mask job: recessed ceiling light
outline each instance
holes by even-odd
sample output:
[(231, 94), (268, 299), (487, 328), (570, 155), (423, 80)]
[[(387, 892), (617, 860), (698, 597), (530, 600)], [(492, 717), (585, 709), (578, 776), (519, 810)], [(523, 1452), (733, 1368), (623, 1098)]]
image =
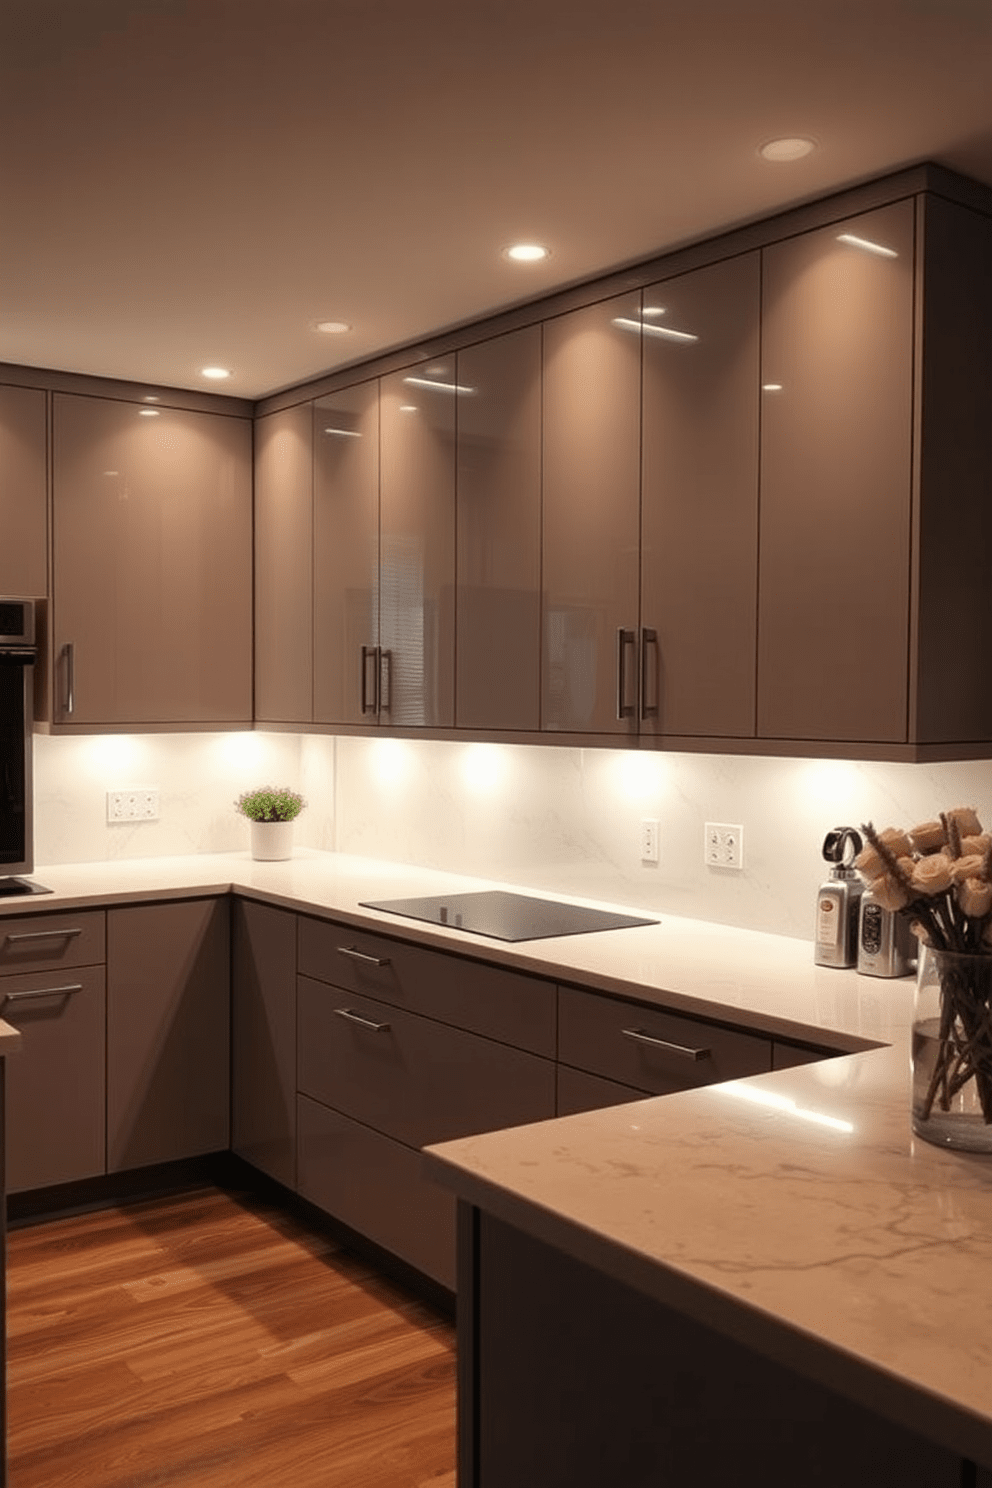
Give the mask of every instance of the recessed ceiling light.
[(148, 417), (156, 417), (160, 416), (160, 409), (145, 407), (138, 410), (139, 416)]
[(795, 136), (778, 138), (766, 142), (759, 147), (758, 153), (766, 160), (773, 162), (790, 162), (803, 158), (816, 148), (816, 142), (808, 137)]
[(504, 250), (505, 256), (514, 262), (529, 263), (538, 262), (550, 257), (550, 250), (542, 245), (531, 243), (519, 243), (511, 246)]
[(146, 395), (143, 400), (144, 402), (149, 403), (156, 403), (160, 401), (158, 395)]
[(211, 380), (222, 380), (231, 376), (231, 370), (216, 366), (208, 366), (201, 369), (201, 375)]
[(319, 332), (330, 335), (336, 335), (346, 333), (352, 329), (350, 324), (340, 320), (327, 320), (315, 323), (315, 329)]

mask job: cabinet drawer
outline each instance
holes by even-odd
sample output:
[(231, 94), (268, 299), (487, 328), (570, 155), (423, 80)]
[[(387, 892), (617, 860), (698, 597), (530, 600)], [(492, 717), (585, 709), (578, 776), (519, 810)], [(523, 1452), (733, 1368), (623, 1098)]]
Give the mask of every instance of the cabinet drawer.
[(301, 977), (298, 995), (298, 1066), (300, 1091), (412, 1147), (553, 1117), (555, 1107), (555, 1070), (553, 1062), (394, 1007)]
[(650, 1093), (562, 1064), (557, 1068), (557, 1115), (563, 1116), (605, 1108), (647, 1098)]
[(327, 922), (301, 917), (299, 925), (299, 969), (302, 974), (373, 998), (553, 1059), (555, 1055), (556, 1004), (554, 984), (534, 977)]
[(559, 1058), (561, 1062), (654, 1094), (662, 1094), (769, 1071), (771, 1067), (771, 1042), (763, 1038), (651, 1007), (565, 987), (559, 988)]
[(101, 911), (86, 911), (76, 914), (36, 915), (0, 920), (0, 974), (102, 964), (106, 958), (105, 912)]
[(329, 1214), (452, 1290), (455, 1286), (455, 1196), (422, 1177), (422, 1160), (420, 1154), (302, 1095), (298, 1099), (298, 1181), (300, 1194)]
[(105, 1130), (105, 969), (99, 966), (52, 974), (33, 972), (0, 980), (0, 1017), (22, 1032), (23, 1042), (17, 1056), (6, 1061), (6, 1155), (8, 1192), (32, 1189), (103, 1174), (106, 1163)]

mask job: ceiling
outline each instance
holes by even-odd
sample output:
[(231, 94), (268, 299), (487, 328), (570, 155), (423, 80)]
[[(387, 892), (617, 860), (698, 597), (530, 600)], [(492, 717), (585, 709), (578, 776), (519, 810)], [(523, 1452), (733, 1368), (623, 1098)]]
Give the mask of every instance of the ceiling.
[[(203, 387), (202, 365), (231, 368), (224, 392), (253, 398), (620, 265), (906, 164), (932, 159), (992, 184), (992, 0), (2, 0), (0, 45), (0, 360), (181, 387)], [(763, 141), (797, 133), (817, 140), (806, 159), (772, 165), (757, 154)], [(513, 265), (500, 251), (519, 239), (546, 243), (553, 254), (543, 265)], [(321, 319), (344, 319), (353, 329), (333, 338), (313, 329)]]

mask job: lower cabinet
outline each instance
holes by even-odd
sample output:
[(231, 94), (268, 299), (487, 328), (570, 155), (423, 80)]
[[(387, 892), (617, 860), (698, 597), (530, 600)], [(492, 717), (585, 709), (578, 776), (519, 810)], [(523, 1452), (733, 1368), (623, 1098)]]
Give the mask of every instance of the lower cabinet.
[(22, 1033), (22, 1047), (6, 1063), (6, 1192), (19, 1192), (96, 1176), (105, 1171), (105, 1047), (106, 1041), (105, 912), (87, 911), (76, 915), (34, 916), (5, 920), (0, 925), (0, 1016)]
[(232, 1031), (231, 1048), (232, 1112), (231, 1145), (234, 1153), (290, 1189), (296, 1188), (296, 1021), (297, 915), (292, 912), (237, 898), (232, 905)]
[(107, 913), (107, 1170), (112, 1172), (225, 1150), (229, 1147), (230, 1036), (230, 904), (226, 897), (114, 908)]

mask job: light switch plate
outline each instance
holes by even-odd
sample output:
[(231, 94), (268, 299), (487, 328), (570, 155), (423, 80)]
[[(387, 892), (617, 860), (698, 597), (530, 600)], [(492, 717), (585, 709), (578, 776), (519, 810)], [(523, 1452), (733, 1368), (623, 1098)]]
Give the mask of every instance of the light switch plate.
[(737, 870), (743, 870), (743, 825), (733, 824), (706, 822), (704, 829), (704, 863), (709, 866)]
[(107, 824), (114, 824), (123, 822), (152, 821), (159, 819), (159, 789), (155, 787), (130, 787), (107, 792)]

